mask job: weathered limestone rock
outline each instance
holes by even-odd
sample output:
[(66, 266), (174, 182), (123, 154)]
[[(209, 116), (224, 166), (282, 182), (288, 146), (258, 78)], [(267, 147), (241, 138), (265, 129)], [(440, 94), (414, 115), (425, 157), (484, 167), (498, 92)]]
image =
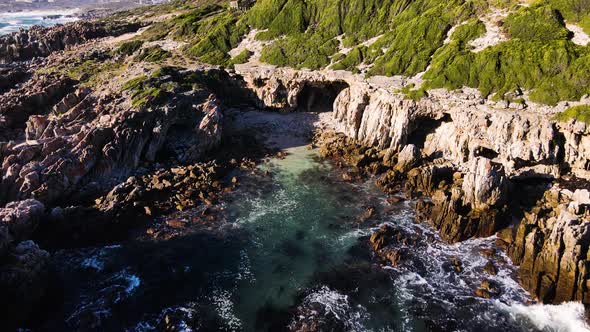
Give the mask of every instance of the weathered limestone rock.
[(462, 190), (464, 194), (463, 199), (464, 203), (470, 205), (472, 209), (479, 210), (485, 210), (496, 207), (499, 207), (506, 202), (508, 191), (508, 181), (504, 175), (501, 166), (494, 165), (489, 158), (477, 157), (470, 162), (462, 184)]
[(420, 151), (418, 147), (413, 144), (407, 144), (403, 149), (397, 156), (397, 162), (394, 169), (401, 172), (406, 172), (412, 168), (418, 161), (420, 157)]
[(574, 174), (581, 178), (590, 179), (590, 126), (584, 122), (571, 120), (565, 123), (559, 123), (558, 126), (563, 136), (564, 144), (564, 161), (568, 163)]
[[(216, 98), (207, 91), (188, 92), (177, 96), (166, 104), (152, 109), (139, 111), (127, 107), (125, 98), (115, 98), (96, 95), (80, 90), (67, 96), (55, 107), (60, 109), (59, 116), (38, 115), (29, 117), (25, 111), (9, 111), (3, 114), (16, 114), (20, 119), (7, 123), (13, 132), (25, 133), (28, 141), (21, 142), (13, 141), (5, 144), (0, 155), (3, 159), (0, 186), (0, 204), (33, 197), (45, 203), (52, 203), (59, 199), (65, 199), (69, 193), (78, 192), (80, 197), (97, 194), (123, 180), (144, 161), (155, 161), (157, 152), (167, 148), (181, 163), (195, 161), (220, 143), (223, 118), (221, 108)], [(177, 133), (171, 130), (175, 126), (187, 128), (183, 135), (169, 138)], [(25, 110), (40, 110), (29, 106)], [(0, 105), (0, 113), (5, 109)]]
[(429, 96), (418, 101), (407, 100), (403, 95), (392, 92), (395, 87), (395, 81), (380, 84), (379, 79), (367, 79), (341, 71), (301, 71), (270, 66), (254, 66), (244, 65), (235, 67), (257, 96), (262, 106), (286, 109), (296, 109), (298, 97), (306, 84), (325, 85), (331, 82), (345, 82), (348, 86), (339, 93), (334, 102), (334, 129), (365, 145), (400, 152), (408, 143), (420, 147), (423, 156), (433, 158), (443, 158), (457, 166), (481, 156), (502, 165), (507, 177), (528, 178), (554, 178), (560, 176), (562, 169), (569, 166), (579, 176), (590, 179), (590, 133), (584, 124), (577, 123), (559, 124), (559, 129), (551, 117), (551, 111), (541, 107), (537, 112), (534, 108), (513, 110), (500, 107), (495, 103), (482, 97), (477, 91), (465, 88), (461, 93), (438, 90), (429, 91)]
[(92, 39), (100, 38), (110, 36), (118, 36), (130, 32), (137, 31), (141, 26), (136, 23), (131, 23), (109, 24), (87, 21), (82, 21), (64, 25), (59, 25), (52, 27), (47, 27), (35, 26), (30, 29), (24, 30), (0, 37), (0, 63), (7, 63), (30, 60), (35, 57), (44, 57), (55, 51), (63, 50), (70, 46), (77, 45)]
[[(570, 191), (555, 187), (546, 193), (539, 205), (527, 213), (514, 234), (514, 240), (510, 245), (508, 253), (514, 262), (520, 265), (519, 272), (523, 285), (543, 301), (557, 303), (574, 300), (590, 304), (590, 294), (589, 290), (590, 282), (590, 258), (588, 254), (590, 246), (590, 220), (587, 207), (580, 210), (580, 206), (588, 206), (585, 193), (579, 190), (575, 196)], [(577, 201), (581, 196), (583, 201)]]
[[(419, 193), (429, 196), (429, 200), (420, 199), (416, 204), (417, 216), (418, 220), (430, 222), (439, 231), (442, 238), (451, 242), (461, 241), (473, 237), (483, 237), (492, 235), (506, 223), (506, 217), (503, 213), (507, 192), (507, 182), (501, 174), (501, 170), (495, 170), (490, 161), (484, 158), (478, 158), (473, 161), (464, 178), (457, 176), (454, 168), (447, 166), (424, 166), (412, 169), (407, 173), (406, 190), (412, 195)], [(499, 187), (488, 185), (495, 182)]]

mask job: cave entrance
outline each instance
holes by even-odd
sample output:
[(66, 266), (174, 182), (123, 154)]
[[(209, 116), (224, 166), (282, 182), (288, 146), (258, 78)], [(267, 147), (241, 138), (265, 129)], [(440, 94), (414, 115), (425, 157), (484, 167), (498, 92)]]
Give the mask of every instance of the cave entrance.
[(449, 114), (445, 114), (441, 119), (435, 119), (424, 117), (418, 118), (415, 122), (416, 124), (414, 128), (408, 136), (407, 143), (415, 145), (421, 149), (424, 147), (425, 142), (428, 135), (434, 133), (438, 127), (440, 127), (443, 123), (452, 121), (452, 120)]
[(297, 110), (304, 112), (331, 112), (333, 109), (333, 103), (340, 92), (349, 86), (348, 84), (342, 81), (332, 81), (328, 82), (306, 84), (297, 97)]

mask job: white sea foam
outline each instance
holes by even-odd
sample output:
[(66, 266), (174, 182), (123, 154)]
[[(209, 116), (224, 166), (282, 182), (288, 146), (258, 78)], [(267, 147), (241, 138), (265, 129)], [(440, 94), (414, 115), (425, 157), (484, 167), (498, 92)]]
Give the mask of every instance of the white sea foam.
[(314, 303), (319, 304), (323, 307), (325, 315), (331, 315), (342, 322), (347, 331), (367, 331), (362, 321), (368, 320), (369, 316), (365, 308), (359, 305), (355, 306), (351, 306), (347, 295), (342, 294), (327, 287), (323, 286), (318, 290), (310, 294), (304, 299), (304, 303)]
[(539, 330), (550, 332), (586, 332), (590, 331), (590, 326), (586, 323), (585, 318), (584, 306), (581, 303), (573, 302), (564, 303), (559, 305), (547, 305), (539, 304), (529, 305), (517, 304), (507, 305), (498, 301), (496, 301), (497, 306), (506, 311), (517, 321), (525, 320)]
[(213, 290), (212, 300), (218, 314), (226, 325), (227, 329), (231, 331), (236, 331), (242, 329), (242, 321), (235, 315), (234, 310), (234, 304), (231, 298), (232, 294), (228, 291), (219, 289)]
[(29, 28), (34, 25), (38, 25), (49, 26), (57, 24), (62, 24), (72, 22), (79, 19), (73, 15), (77, 14), (80, 10), (76, 7), (75, 9), (53, 10), (46, 10), (28, 11), (4, 13), (0, 13), (0, 35), (7, 34), (17, 31), (21, 28)]
[(104, 262), (99, 259), (98, 257), (92, 256), (87, 258), (86, 258), (81, 262), (81, 266), (85, 268), (90, 268), (95, 270), (100, 271), (104, 268)]

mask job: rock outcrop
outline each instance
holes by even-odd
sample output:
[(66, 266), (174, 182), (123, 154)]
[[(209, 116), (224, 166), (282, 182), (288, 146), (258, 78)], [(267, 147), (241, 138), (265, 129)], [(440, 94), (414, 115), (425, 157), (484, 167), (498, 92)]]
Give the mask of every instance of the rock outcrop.
[(83, 21), (50, 27), (35, 26), (31, 28), (0, 37), (0, 64), (13, 62), (30, 60), (36, 57), (43, 57), (47, 56), (53, 52), (63, 50), (68, 47), (86, 42), (93, 39), (111, 36), (118, 36), (125, 33), (137, 31), (141, 26), (136, 23), (129, 23), (109, 24), (101, 22)]
[(0, 208), (0, 289), (4, 303), (10, 303), (10, 306), (4, 308), (0, 314), (0, 318), (7, 324), (6, 328), (11, 329), (11, 322), (21, 322), (28, 318), (30, 314), (42, 300), (47, 291), (48, 285), (49, 263), (49, 253), (39, 248), (33, 241), (27, 240), (37, 227), (44, 215), (45, 211), (44, 205), (38, 201), (30, 199), (27, 200), (9, 203), (4, 208)]
[[(507, 224), (507, 216), (505, 203), (507, 199), (507, 182), (501, 173), (501, 168), (497, 166), (494, 167), (489, 159), (479, 157), (473, 161), (465, 174), (458, 172), (452, 166), (424, 166), (414, 169), (407, 173), (406, 190), (411, 193), (421, 192), (431, 199), (419, 199), (416, 206), (418, 220), (428, 221), (439, 230), (442, 238), (451, 242), (461, 241), (473, 237), (485, 237), (490, 236)], [(498, 183), (498, 187), (492, 185)]]
[(34, 78), (27, 82), (20, 87), (0, 96), (0, 141), (21, 140), (25, 138), (23, 130), (29, 117), (35, 115), (44, 115), (51, 111), (51, 108), (61, 100), (69, 93), (73, 91), (75, 82), (67, 76), (45, 75)]
[(535, 207), (525, 213), (521, 222), (514, 232), (501, 232), (501, 238), (506, 244), (511, 259), (520, 266), (519, 270), (521, 281), (526, 288), (531, 290), (536, 296), (546, 302), (562, 302), (574, 300), (590, 304), (590, 258), (589, 254), (590, 244), (590, 198), (587, 190), (578, 190), (574, 192), (554, 186), (543, 197)]
[(260, 106), (290, 110), (296, 109), (301, 99), (303, 89), (307, 85), (323, 87), (344, 83), (343, 88), (333, 100), (334, 129), (367, 146), (399, 153), (408, 143), (420, 147), (422, 156), (430, 158), (442, 158), (456, 165), (461, 165), (480, 156), (485, 157), (503, 166), (507, 176), (520, 178), (559, 177), (563, 168), (570, 168), (578, 174), (584, 175), (589, 166), (584, 163), (590, 156), (590, 151), (583, 148), (586, 144), (586, 127), (581, 124), (556, 124), (548, 114), (564, 108), (549, 109), (540, 107), (538, 111), (515, 109), (506, 109), (507, 105), (484, 99), (478, 91), (466, 88), (461, 92), (449, 92), (445, 90), (434, 90), (429, 92), (429, 96), (418, 101), (408, 100), (404, 95), (392, 91), (400, 84), (393, 80), (373, 78), (365, 79), (360, 76), (338, 71), (299, 71), (269, 66), (250, 67), (252, 66), (236, 66), (236, 72), (240, 74), (257, 96)]
[[(213, 95), (202, 91), (180, 95), (169, 103), (155, 108), (141, 111), (127, 108), (124, 97), (101, 97), (79, 91), (72, 95), (67, 93), (54, 109), (60, 109), (58, 115), (41, 115), (28, 117), (25, 130), (21, 129), (28, 140), (23, 142), (15, 141), (3, 143), (1, 152), (3, 177), (0, 183), (0, 203), (33, 197), (45, 203), (53, 203), (59, 199), (64, 199), (73, 192), (77, 192), (79, 197), (96, 194), (123, 180), (144, 161), (153, 162), (160, 150), (166, 149), (180, 161), (189, 162), (197, 159), (220, 142), (222, 121), (221, 109)], [(177, 136), (173, 140), (167, 139), (176, 125), (187, 129), (188, 136)], [(9, 128), (19, 128), (14, 122)]]

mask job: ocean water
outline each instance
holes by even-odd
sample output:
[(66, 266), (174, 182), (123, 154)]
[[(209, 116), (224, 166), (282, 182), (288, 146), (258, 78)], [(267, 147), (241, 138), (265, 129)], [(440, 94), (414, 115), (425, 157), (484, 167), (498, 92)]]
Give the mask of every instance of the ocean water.
[(78, 20), (78, 18), (71, 16), (78, 12), (78, 9), (65, 9), (63, 10), (31, 11), (8, 13), (0, 13), (0, 35), (8, 34), (17, 31), (22, 28), (27, 29), (34, 25), (49, 26), (71, 22)]
[[(487, 261), (481, 249), (494, 249), (494, 238), (478, 239), (450, 245), (442, 241), (428, 225), (414, 223), (414, 213), (409, 202), (391, 204), (372, 182), (352, 184), (342, 181), (341, 173), (329, 163), (318, 158), (317, 152), (303, 147), (288, 149), (290, 154), (285, 159), (273, 159), (262, 165), (258, 174), (240, 174), (240, 188), (228, 196), (224, 207), (225, 226), (223, 231), (188, 232), (184, 235), (167, 240), (149, 241), (97, 248), (85, 248), (62, 251), (54, 254), (66, 285), (63, 307), (55, 312), (46, 327), (51, 330), (86, 330), (91, 326), (103, 331), (162, 331), (162, 321), (169, 321), (177, 331), (283, 331), (287, 326), (300, 327), (310, 321), (317, 322), (325, 331), (381, 331), (426, 332), (433, 331), (578, 332), (589, 331), (584, 319), (584, 309), (580, 303), (569, 303), (558, 306), (531, 304), (532, 298), (516, 282), (515, 269), (500, 251), (497, 260), (498, 274), (492, 277), (482, 271)], [(381, 265), (371, 256), (366, 244), (372, 231), (385, 223), (417, 239), (416, 243), (398, 245), (404, 256), (403, 263), (396, 267)], [(497, 299), (484, 299), (474, 296), (473, 291), (485, 277), (501, 285), (502, 293)], [(359, 217), (368, 206), (376, 207), (375, 218), (359, 222)], [(456, 274), (449, 263), (452, 258), (460, 258), (465, 271)], [(182, 211), (189, 218), (192, 211)]]

